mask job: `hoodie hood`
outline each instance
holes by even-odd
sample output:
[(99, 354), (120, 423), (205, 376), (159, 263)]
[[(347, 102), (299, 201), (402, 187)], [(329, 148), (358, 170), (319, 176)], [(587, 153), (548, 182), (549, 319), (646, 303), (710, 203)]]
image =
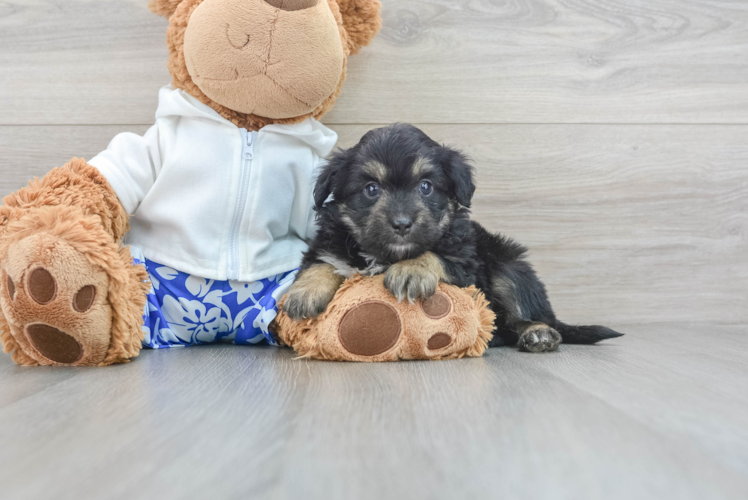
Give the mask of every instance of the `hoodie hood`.
[[(174, 117), (179, 117), (209, 120), (233, 129), (239, 128), (210, 107), (198, 100), (181, 89), (175, 89), (170, 85), (161, 88), (159, 92), (159, 102), (156, 114), (156, 119)], [(331, 153), (337, 141), (336, 133), (313, 118), (309, 118), (299, 123), (286, 125), (280, 124), (273, 124), (265, 126), (262, 130), (295, 138), (312, 148), (319, 157), (324, 158)]]

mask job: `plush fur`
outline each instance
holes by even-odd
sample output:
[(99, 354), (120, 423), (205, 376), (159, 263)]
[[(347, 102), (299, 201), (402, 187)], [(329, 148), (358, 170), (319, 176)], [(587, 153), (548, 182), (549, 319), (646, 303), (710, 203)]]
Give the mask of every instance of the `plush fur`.
[[(470, 218), (469, 208), (474, 191), (473, 170), (465, 156), (457, 151), (440, 145), (413, 126), (400, 124), (369, 131), (355, 147), (335, 153), (319, 177), (315, 190), (320, 231), (303, 260), (299, 282), (304, 283), (306, 273), (326, 263), (343, 276), (385, 274), (384, 285), (397, 299), (413, 301), (433, 295), (439, 281), (465, 287), (474, 285), (484, 292), (496, 316), (496, 335), (491, 345), (518, 345), (521, 349), (534, 352), (554, 350), (562, 340), (568, 343), (591, 343), (622, 335), (603, 326), (572, 326), (564, 324), (555, 317), (544, 287), (529, 263), (524, 258), (526, 248), (504, 236), (490, 233)], [(293, 286), (284, 305), (285, 312), (295, 319), (314, 317), (324, 311), (333, 286), (331, 281), (323, 293)]]

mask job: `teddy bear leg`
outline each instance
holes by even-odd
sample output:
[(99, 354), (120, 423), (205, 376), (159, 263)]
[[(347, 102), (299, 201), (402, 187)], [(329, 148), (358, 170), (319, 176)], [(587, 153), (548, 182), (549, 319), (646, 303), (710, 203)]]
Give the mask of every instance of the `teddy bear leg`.
[(338, 330), (339, 341), (347, 358), (362, 361), (392, 361), (398, 359), (439, 359), (481, 356), (491, 338), (495, 316), (489, 308), (484, 296), (475, 289), (462, 289), (440, 285), (440, 289), (429, 298), (420, 300), (414, 304), (381, 300), (368, 300), (346, 311), (341, 320)]
[(117, 246), (105, 232), (95, 217), (87, 216), (70, 207), (56, 206), (37, 210), (16, 226), (24, 227), (4, 243), (0, 257), (0, 306), (5, 320), (0, 322), (0, 339), (6, 352), (13, 351), (13, 360), (22, 365), (68, 365), (81, 366), (102, 365), (126, 361), (138, 354), (142, 337), (142, 314), (145, 298), (144, 271), (133, 266), (128, 250)]
[(318, 359), (373, 362), (421, 359), (442, 359), (481, 356), (491, 340), (496, 318), (483, 294), (474, 287), (461, 288), (441, 283), (430, 298), (411, 303), (407, 301), (398, 302), (384, 286), (384, 276), (366, 277), (357, 275), (344, 282), (327, 309), (318, 317), (299, 321), (291, 319), (282, 302), (280, 313), (272, 326), (279, 340), (295, 349), (300, 356)]

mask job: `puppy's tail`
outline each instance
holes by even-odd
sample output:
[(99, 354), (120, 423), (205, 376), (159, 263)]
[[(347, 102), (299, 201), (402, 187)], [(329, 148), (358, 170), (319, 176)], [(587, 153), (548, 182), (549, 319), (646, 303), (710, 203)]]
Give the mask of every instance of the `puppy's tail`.
[(594, 325), (588, 326), (578, 326), (568, 325), (562, 322), (557, 321), (554, 327), (560, 334), (564, 343), (571, 344), (593, 344), (603, 340), (615, 338), (625, 335), (603, 326)]

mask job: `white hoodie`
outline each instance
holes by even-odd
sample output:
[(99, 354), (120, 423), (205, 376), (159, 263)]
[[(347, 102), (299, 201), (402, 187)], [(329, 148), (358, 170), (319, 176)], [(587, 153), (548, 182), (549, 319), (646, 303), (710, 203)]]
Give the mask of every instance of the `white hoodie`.
[(156, 122), (143, 137), (130, 133), (117, 134), (106, 150), (90, 161), (108, 180), (131, 218), (126, 242), (140, 248), (147, 259), (205, 279), (253, 281), (298, 268), (303, 252), (315, 232), (312, 193), (316, 166), (333, 150), (338, 135), (312, 118), (295, 125), (268, 125), (256, 133), (238, 128), (215, 111), (184, 92), (168, 86), (160, 90)]

